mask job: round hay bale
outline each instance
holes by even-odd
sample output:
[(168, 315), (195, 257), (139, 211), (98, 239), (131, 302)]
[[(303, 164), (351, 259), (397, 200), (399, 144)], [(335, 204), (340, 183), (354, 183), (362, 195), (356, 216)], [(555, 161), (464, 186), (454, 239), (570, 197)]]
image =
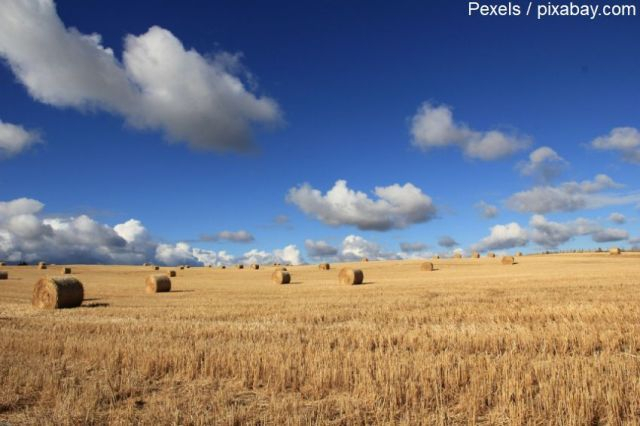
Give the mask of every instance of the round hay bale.
[(455, 253), (453, 256), (453, 258), (458, 259), (462, 258), (462, 255), (459, 253)]
[(168, 276), (159, 274), (150, 275), (146, 278), (145, 282), (146, 288), (146, 292), (150, 294), (161, 292), (169, 292), (171, 289), (171, 281)]
[(236, 265), (237, 269), (244, 269), (244, 265), (243, 264), (240, 264)]
[(436, 260), (440, 259), (440, 256), (439, 255), (435, 255), (431, 257), (433, 258), (432, 259)]
[(360, 261), (365, 262), (369, 262), (369, 259), (366, 257), (365, 257)]
[(272, 274), (271, 278), (273, 283), (276, 284), (289, 284), (291, 281), (291, 276), (289, 272), (280, 270), (275, 270)]
[(5, 266), (6, 266), (6, 263), (4, 262), (0, 262), (0, 267)]
[(9, 276), (8, 272), (6, 271), (0, 271), (0, 280), (7, 280)]
[(38, 265), (38, 269), (43, 270), (47, 269), (47, 264), (44, 262), (39, 262)]
[(322, 270), (330, 270), (330, 264), (328, 263), (322, 263), (320, 264), (319, 265), (319, 269)]
[(184, 266), (187, 268), (185, 269), (189, 269), (192, 267), (189, 265)]
[(222, 264), (221, 269), (226, 269), (226, 267), (227, 266), (223, 265)]
[(621, 253), (621, 249), (617, 247), (612, 247), (611, 249), (610, 247), (609, 254), (612, 255), (620, 255)]
[(487, 257), (491, 258), (495, 258), (496, 257), (495, 253), (491, 252), (490, 251), (487, 255)]
[(171, 277), (176, 277), (176, 272), (175, 270), (171, 270), (169, 271), (168, 272), (168, 276)]
[(511, 265), (515, 264), (515, 260), (513, 256), (503, 256), (501, 260), (501, 263), (504, 265)]
[(259, 264), (252, 264), (251, 267), (251, 269), (258, 270), (260, 266)]
[(153, 266), (153, 268), (152, 269), (157, 271), (158, 270), (160, 269), (159, 266)]
[(77, 279), (73, 277), (46, 277), (41, 279), (35, 284), (32, 297), (32, 306), (43, 309), (55, 309), (76, 307), (82, 304), (84, 296), (84, 291), (82, 283)]
[(474, 251), (473, 253), (472, 251), (471, 258), (480, 258), (480, 254), (479, 253)]
[(147, 267), (147, 266), (151, 266), (151, 264), (146, 262), (141, 265)]
[(180, 266), (179, 268), (180, 270), (184, 270), (186, 268), (184, 266)]
[(338, 278), (340, 284), (349, 285), (358, 285), (363, 283), (364, 275), (362, 271), (363, 270), (347, 268), (344, 268), (340, 270)]
[(71, 274), (71, 268), (69, 267), (63, 267), (61, 271), (62, 275)]
[(523, 256), (523, 253), (519, 251), (519, 252), (516, 253), (516, 256), (520, 257)]
[(434, 270), (434, 266), (432, 262), (423, 262), (420, 267), (421, 270), (424, 271), (432, 271)]

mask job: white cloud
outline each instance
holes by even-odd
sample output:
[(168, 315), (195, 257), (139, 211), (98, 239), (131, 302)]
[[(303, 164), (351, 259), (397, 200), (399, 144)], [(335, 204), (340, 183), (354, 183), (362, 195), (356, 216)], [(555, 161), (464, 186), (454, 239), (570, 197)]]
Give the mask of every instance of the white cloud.
[(41, 142), (39, 132), (27, 130), (21, 126), (9, 123), (3, 122), (0, 119), (0, 159), (14, 156), (27, 149), (37, 143)]
[(334, 256), (338, 254), (338, 249), (332, 246), (326, 242), (322, 240), (315, 241), (308, 238), (305, 242), (305, 248), (309, 257), (315, 258), (330, 257)]
[(340, 253), (340, 259), (346, 261), (355, 261), (363, 258), (367, 258), (371, 260), (381, 260), (396, 259), (400, 258), (397, 254), (384, 252), (379, 244), (367, 240), (357, 235), (349, 235), (342, 241), (342, 249)]
[(441, 247), (449, 249), (454, 247), (458, 245), (458, 243), (452, 237), (445, 235), (446, 236), (441, 236), (438, 240), (438, 245), (442, 246)]
[(223, 240), (231, 242), (244, 243), (249, 243), (254, 241), (255, 239), (253, 235), (247, 231), (243, 230), (235, 231), (231, 231), (225, 230), (213, 235), (202, 235), (200, 238), (201, 241), (212, 242)]
[(619, 224), (623, 224), (626, 222), (626, 218), (623, 214), (616, 212), (614, 212), (609, 215), (608, 220), (615, 223)]
[(412, 119), (411, 133), (413, 145), (423, 150), (440, 147), (453, 146), (459, 146), (467, 157), (486, 161), (495, 160), (510, 155), (530, 145), (529, 138), (516, 135), (510, 135), (500, 131), (494, 130), (483, 132), (470, 129), (467, 125), (455, 122), (451, 108), (444, 105), (437, 106), (427, 103), (422, 104)]
[(489, 204), (484, 201), (481, 201), (477, 203), (476, 202), (475, 207), (479, 212), (482, 217), (486, 219), (491, 219), (496, 217), (499, 213), (498, 208), (494, 205)]
[(245, 151), (252, 148), (252, 128), (254, 124), (278, 124), (281, 120), (281, 113), (275, 101), (266, 97), (259, 97), (247, 89), (239, 74), (243, 70), (239, 56), (223, 52), (208, 58), (191, 49), (186, 49), (171, 32), (156, 26), (139, 36), (126, 35), (122, 63), (117, 59), (111, 49), (103, 46), (99, 34), (86, 35), (73, 28), (67, 28), (57, 14), (53, 0), (24, 1), (20, 0), (4, 0), (0, 5), (0, 55), (6, 59), (13, 72), (36, 100), (54, 106), (81, 109), (100, 109), (123, 116), (128, 123), (135, 127), (162, 130), (170, 140), (187, 142), (192, 148), (222, 151)]
[(587, 180), (580, 182), (565, 182), (558, 186), (539, 186), (532, 189), (514, 194), (507, 200), (507, 206), (515, 211), (536, 213), (543, 214), (553, 212), (569, 212), (584, 209), (595, 209), (607, 206), (630, 204), (640, 202), (640, 194), (636, 193), (620, 194), (616, 193), (608, 194), (601, 194), (605, 191), (623, 187), (615, 182), (607, 175), (599, 174), (591, 181)]
[(113, 228), (117, 234), (125, 240), (130, 243), (143, 239), (147, 239), (147, 233), (146, 229), (139, 220), (131, 219), (123, 223), (117, 225)]
[(619, 152), (624, 161), (640, 164), (640, 132), (636, 128), (628, 127), (619, 127), (614, 129), (607, 135), (601, 136), (595, 139), (591, 142), (591, 146), (596, 149), (603, 150), (609, 150)]
[(414, 243), (405, 242), (401, 242), (400, 244), (400, 248), (402, 252), (407, 253), (411, 253), (422, 252), (428, 249), (428, 245), (423, 243), (418, 242)]
[(525, 229), (521, 228), (519, 224), (514, 222), (504, 225), (496, 225), (491, 228), (490, 235), (482, 239), (479, 243), (475, 244), (472, 248), (478, 251), (492, 250), (507, 249), (516, 247), (525, 246), (528, 242), (528, 237)]
[(365, 193), (348, 189), (346, 180), (338, 180), (332, 189), (324, 195), (318, 190), (307, 184), (289, 190), (286, 200), (296, 205), (305, 213), (329, 225), (335, 226), (344, 225), (352, 225), (363, 230), (371, 230), (384, 231), (391, 229), (402, 229), (414, 224), (429, 221), (436, 215), (436, 209), (430, 197), (409, 182), (402, 186), (396, 184), (385, 187), (376, 187), (374, 192), (378, 199), (372, 200)]
[(568, 163), (551, 148), (545, 146), (532, 151), (529, 155), (529, 161), (519, 163), (517, 167), (522, 175), (528, 176), (532, 176), (543, 182), (549, 182), (561, 174), (563, 170), (567, 167)]
[(622, 229), (614, 228), (607, 228), (595, 232), (592, 236), (593, 241), (599, 243), (608, 242), (621, 241), (625, 240), (629, 238), (629, 234), (626, 230)]
[(288, 263), (294, 265), (298, 265), (304, 263), (300, 252), (295, 245), (289, 245), (281, 249), (274, 250), (274, 255), (275, 259), (277, 259), (279, 263)]

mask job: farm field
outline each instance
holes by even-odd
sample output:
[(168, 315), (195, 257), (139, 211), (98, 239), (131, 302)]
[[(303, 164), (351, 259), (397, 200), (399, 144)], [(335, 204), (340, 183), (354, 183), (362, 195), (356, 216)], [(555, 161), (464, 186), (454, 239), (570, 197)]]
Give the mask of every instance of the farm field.
[[(144, 279), (153, 272), (148, 266), (71, 266), (74, 275), (84, 284), (85, 300), (80, 308), (51, 311), (31, 307), (32, 285), (43, 275), (57, 275), (59, 265), (44, 271), (31, 267), (6, 266), (10, 279), (0, 282), (0, 424), (272, 424), (480, 424), (485, 425), (556, 424), (560, 425), (639, 424), (640, 420), (640, 254), (626, 253), (618, 257), (605, 254), (568, 254), (517, 257), (517, 265), (504, 266), (498, 258), (435, 260), (435, 272), (420, 271), (420, 261), (389, 261), (331, 265), (327, 272), (314, 265), (290, 266), (291, 285), (271, 284), (271, 265), (252, 270), (195, 268), (178, 270), (169, 293), (145, 294)], [(364, 271), (364, 285), (338, 285), (338, 270), (346, 264)]]

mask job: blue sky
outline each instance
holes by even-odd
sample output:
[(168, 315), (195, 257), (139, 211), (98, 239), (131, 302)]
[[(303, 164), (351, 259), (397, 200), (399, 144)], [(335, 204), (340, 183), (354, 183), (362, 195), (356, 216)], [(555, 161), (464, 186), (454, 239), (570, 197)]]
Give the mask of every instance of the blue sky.
[[(289, 246), (287, 260), (312, 262), (324, 258), (425, 256), (454, 249), (512, 251), (637, 245), (639, 126), (637, 115), (640, 65), (636, 44), (640, 31), (635, 18), (557, 18), (538, 21), (532, 17), (468, 17), (465, 1), (404, 2), (392, 5), (387, 2), (135, 2), (84, 2), (37, 0), (27, 6), (11, 0), (0, 5), (0, 58), (0, 120), (28, 132), (21, 140), (15, 127), (5, 131), (5, 150), (0, 165), (0, 238), (0, 258), (120, 262), (196, 260), (211, 262), (276, 259)], [(369, 199), (327, 197), (326, 193), (340, 180)], [(200, 236), (226, 232), (251, 234), (250, 241), (198, 241)], [(379, 202), (374, 188), (398, 184), (400, 200)], [(111, 229), (133, 218), (145, 229), (129, 236)], [(24, 198), (40, 202), (16, 213), (10, 202)], [(514, 207), (514, 194), (537, 189), (521, 208)], [(481, 201), (498, 209), (495, 217), (483, 217), (478, 206)], [(67, 226), (83, 214), (96, 223), (90, 227)], [(531, 153), (542, 147), (540, 161), (523, 171)], [(440, 237), (451, 236), (459, 244), (444, 248), (437, 244)], [(319, 191), (319, 198), (298, 192), (304, 183)], [(412, 252), (399, 249), (402, 242), (426, 245)], [(319, 240), (336, 249), (313, 252)], [(169, 66), (152, 62), (156, 54), (163, 54)], [(77, 248), (55, 252), (63, 240)], [(18, 153), (6, 148), (17, 141), (23, 142)], [(226, 86), (230, 78), (241, 85), (239, 91)], [(104, 242), (94, 233), (108, 226)], [(100, 34), (101, 40), (86, 43), (89, 34)], [(87, 228), (86, 240), (72, 239)], [(275, 223), (276, 216), (287, 216), (287, 223)], [(225, 125), (237, 118), (229, 133)]]

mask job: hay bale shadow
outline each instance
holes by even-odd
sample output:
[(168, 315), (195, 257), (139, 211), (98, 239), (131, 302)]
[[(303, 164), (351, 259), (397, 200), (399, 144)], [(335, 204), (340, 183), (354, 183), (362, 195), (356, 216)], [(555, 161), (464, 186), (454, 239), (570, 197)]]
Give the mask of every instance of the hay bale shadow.
[(92, 308), (99, 308), (108, 307), (111, 305), (108, 303), (87, 303), (89, 304), (85, 304), (81, 305), (81, 307)]

